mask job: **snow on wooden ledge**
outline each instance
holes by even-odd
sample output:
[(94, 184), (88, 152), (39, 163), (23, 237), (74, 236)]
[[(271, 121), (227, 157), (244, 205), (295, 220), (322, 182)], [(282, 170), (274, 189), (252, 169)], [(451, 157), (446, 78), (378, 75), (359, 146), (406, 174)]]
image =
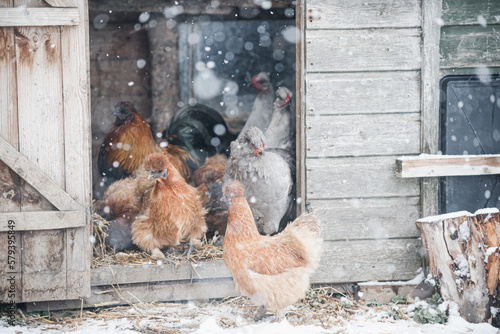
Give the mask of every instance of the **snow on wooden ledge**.
[(497, 208), (479, 210), (473, 214), (466, 211), (462, 211), (419, 219), (416, 223), (421, 235), (428, 271), (439, 280), (442, 299), (455, 301), (459, 307), (460, 314), (468, 321), (474, 323), (487, 321), (490, 314), (490, 296), (496, 296), (500, 271), (500, 258), (499, 253), (500, 239), (500, 213)]

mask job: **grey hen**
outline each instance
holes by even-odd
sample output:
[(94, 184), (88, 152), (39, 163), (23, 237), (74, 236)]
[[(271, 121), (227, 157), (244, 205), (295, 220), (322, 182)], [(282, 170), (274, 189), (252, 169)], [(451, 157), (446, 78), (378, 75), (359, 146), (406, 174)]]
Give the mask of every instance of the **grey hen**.
[(287, 87), (279, 87), (276, 93), (276, 97), (273, 108), (273, 112), (271, 120), (267, 129), (264, 133), (267, 140), (267, 147), (271, 148), (293, 149), (293, 133), (295, 132), (293, 118), (291, 114), (291, 100), (293, 96), (292, 92)]
[(253, 126), (255, 126), (265, 132), (270, 122), (273, 111), (274, 93), (274, 89), (270, 80), (269, 74), (265, 72), (260, 72), (252, 78), (252, 84), (258, 91), (251, 113), (243, 128), (238, 136), (238, 140), (243, 136), (245, 132)]
[(259, 232), (265, 234), (272, 234), (278, 232), (281, 220), (290, 213), (294, 200), (294, 185), (291, 168), (293, 158), (284, 150), (266, 150), (266, 138), (258, 127), (251, 127), (241, 138), (231, 143), (231, 155), (226, 164), (224, 179), (224, 184), (228, 184), (233, 180), (238, 180), (244, 185), (246, 198), (252, 211)]

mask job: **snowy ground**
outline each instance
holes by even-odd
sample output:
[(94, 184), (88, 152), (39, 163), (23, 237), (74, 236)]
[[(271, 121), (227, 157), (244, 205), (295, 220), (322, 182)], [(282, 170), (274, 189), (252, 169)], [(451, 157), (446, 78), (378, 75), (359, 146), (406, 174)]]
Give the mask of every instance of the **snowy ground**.
[[(0, 322), (0, 333), (10, 334), (25, 333), (64, 333), (69, 332), (82, 334), (105, 333), (167, 333), (226, 334), (277, 334), (364, 333), (396, 333), (415, 334), (419, 333), (470, 334), (500, 334), (499, 330), (486, 323), (478, 324), (470, 324), (460, 317), (452, 305), (449, 309), (449, 316), (446, 324), (420, 324), (411, 319), (412, 311), (418, 303), (399, 305), (368, 305), (364, 302), (353, 303), (344, 298), (340, 299), (321, 296), (311, 296), (288, 309), (286, 319), (275, 323), (275, 317), (270, 313), (262, 322), (256, 323), (252, 319), (256, 308), (244, 297), (208, 303), (191, 302), (183, 304), (173, 303), (151, 304), (138, 304), (130, 306), (110, 308), (101, 310), (78, 310), (53, 313), (49, 315), (32, 314), (19, 316), (15, 326), (9, 326), (4, 317)], [(394, 320), (394, 314), (402, 320)]]

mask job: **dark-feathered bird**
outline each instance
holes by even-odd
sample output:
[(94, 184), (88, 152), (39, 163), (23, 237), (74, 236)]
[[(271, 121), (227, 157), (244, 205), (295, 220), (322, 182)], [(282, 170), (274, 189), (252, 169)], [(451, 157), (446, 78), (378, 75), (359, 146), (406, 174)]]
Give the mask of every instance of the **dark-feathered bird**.
[(178, 111), (170, 121), (162, 136), (168, 141), (169, 145), (175, 145), (184, 149), (189, 152), (190, 156), (196, 161), (196, 164), (189, 164), (193, 170), (200, 166), (202, 166), (207, 158), (216, 154), (221, 153), (228, 155), (230, 144), (235, 137), (229, 131), (223, 117), (215, 110), (205, 105), (197, 104), (193, 106), (188, 106)]

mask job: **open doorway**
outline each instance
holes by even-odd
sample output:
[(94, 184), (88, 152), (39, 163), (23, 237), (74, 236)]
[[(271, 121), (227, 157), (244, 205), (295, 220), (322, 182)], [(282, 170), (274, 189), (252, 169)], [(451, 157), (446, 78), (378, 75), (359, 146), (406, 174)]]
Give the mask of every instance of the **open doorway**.
[[(129, 100), (149, 126), (154, 140), (159, 144), (169, 136), (165, 132), (174, 116), (187, 107), (201, 105), (216, 111), (224, 121), (224, 125), (233, 140), (238, 136), (250, 115), (258, 93), (252, 82), (258, 73), (267, 73), (274, 93), (279, 87), (286, 86), (295, 96), (296, 82), (296, 51), (295, 6), (292, 1), (262, 1), (238, 6), (232, 1), (225, 2), (183, 1), (162, 5), (146, 1), (123, 5), (114, 1), (89, 1), (92, 121), (93, 183), (93, 199), (102, 200), (108, 185), (98, 167), (99, 153), (106, 135), (112, 127), (116, 117), (112, 116), (116, 103)], [(295, 104), (291, 107), (293, 122), (291, 126), (295, 133)], [(291, 147), (289, 151), (295, 153), (295, 147)]]

